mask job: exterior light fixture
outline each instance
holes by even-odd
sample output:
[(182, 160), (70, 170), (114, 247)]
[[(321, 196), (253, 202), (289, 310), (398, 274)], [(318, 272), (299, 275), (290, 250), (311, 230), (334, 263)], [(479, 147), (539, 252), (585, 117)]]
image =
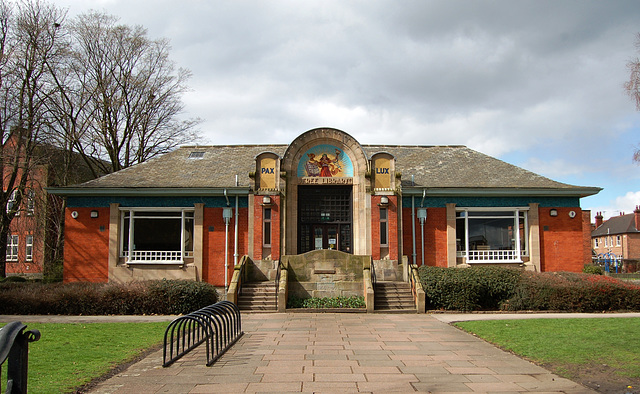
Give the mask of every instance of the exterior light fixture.
[(228, 207), (223, 209), (223, 219), (225, 223), (225, 225), (228, 225), (231, 218), (232, 218), (233, 214), (232, 208), (231, 208)]
[(99, 216), (99, 212), (96, 210), (92, 210), (90, 213), (90, 217), (93, 218), (98, 218)]
[(262, 202), (264, 206), (268, 206), (271, 205), (271, 199), (270, 197), (265, 195), (266, 196), (263, 196)]
[(427, 217), (427, 209), (425, 208), (418, 208), (417, 213), (417, 217), (422, 225), (425, 221)]
[(549, 216), (555, 217), (559, 214), (558, 213), (557, 209), (551, 209), (549, 213), (551, 215)]
[(381, 206), (387, 206), (389, 204), (389, 200), (387, 196), (381, 196), (380, 203)]

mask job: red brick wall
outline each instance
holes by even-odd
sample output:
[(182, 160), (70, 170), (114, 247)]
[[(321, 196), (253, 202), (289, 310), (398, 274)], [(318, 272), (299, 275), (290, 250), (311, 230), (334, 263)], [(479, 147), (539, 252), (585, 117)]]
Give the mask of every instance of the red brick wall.
[(583, 210), (582, 213), (582, 237), (583, 241), (582, 245), (583, 251), (583, 264), (592, 264), (592, 247), (591, 234), (592, 230), (591, 223), (591, 210)]
[[(65, 236), (64, 259), (64, 282), (86, 281), (91, 282), (108, 282), (109, 226), (109, 208), (67, 208), (65, 215)], [(98, 211), (98, 218), (90, 218), (90, 213), (93, 209)], [(74, 211), (78, 211), (78, 216), (75, 220), (70, 214)]]
[[(580, 208), (575, 207), (573, 208), (539, 208), (540, 226), (541, 260), (541, 271), (564, 271), (581, 272), (584, 265), (584, 239), (582, 214)], [(555, 209), (559, 212), (557, 216), (553, 217), (549, 215), (550, 209)], [(575, 211), (576, 215), (573, 219), (569, 215), (569, 211)]]
[[(416, 247), (416, 262), (419, 266), (424, 264), (434, 266), (447, 267), (447, 231), (446, 208), (427, 208), (427, 218), (424, 225), (424, 240), (425, 262), (422, 263), (421, 226), (419, 221), (416, 216), (415, 223)], [(403, 246), (404, 254), (408, 256), (411, 263), (413, 258), (412, 224), (411, 207), (403, 209)]]
[[(264, 206), (262, 205), (263, 201), (263, 196), (257, 196), (256, 194), (254, 201), (254, 207), (253, 244), (254, 254), (253, 259), (258, 260), (265, 258), (262, 254), (263, 250), (263, 218)], [(280, 257), (280, 202), (281, 204), (280, 196), (270, 196), (271, 204), (269, 207), (272, 210), (271, 215), (271, 258), (277, 261)]]
[[(203, 225), (204, 229), (203, 244), (203, 272), (202, 277), (204, 281), (219, 286), (224, 286), (225, 282), (225, 226), (222, 214), (224, 208), (209, 208), (205, 207), (204, 212)], [(243, 255), (248, 253), (248, 208), (239, 208), (239, 215), (238, 248), (238, 262)], [(227, 256), (228, 270), (227, 283), (230, 283), (233, 273), (234, 260), (235, 214), (235, 207), (234, 214), (229, 223), (228, 230), (228, 239)], [(213, 231), (209, 230), (213, 227)]]
[[(398, 252), (399, 248), (398, 235), (398, 215), (397, 196), (387, 196), (389, 203), (387, 207), (388, 227), (388, 238), (389, 260), (398, 260)], [(381, 196), (371, 196), (371, 222), (372, 244), (372, 260), (380, 260), (382, 256), (381, 254), (380, 233), (380, 207)]]

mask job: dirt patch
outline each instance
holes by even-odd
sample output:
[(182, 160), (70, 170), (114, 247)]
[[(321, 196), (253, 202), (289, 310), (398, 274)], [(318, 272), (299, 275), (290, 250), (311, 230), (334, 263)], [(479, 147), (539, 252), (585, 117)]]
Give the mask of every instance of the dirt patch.
[(608, 365), (594, 363), (579, 365), (553, 364), (542, 364), (541, 366), (554, 373), (569, 379), (601, 393), (609, 393), (640, 394), (640, 378), (630, 378), (621, 376), (619, 370)]

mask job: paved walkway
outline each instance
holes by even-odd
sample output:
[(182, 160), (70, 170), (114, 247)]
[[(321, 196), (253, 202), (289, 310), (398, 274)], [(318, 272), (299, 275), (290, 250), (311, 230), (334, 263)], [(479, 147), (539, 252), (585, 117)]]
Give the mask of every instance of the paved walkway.
[(587, 393), (592, 391), (578, 384), (553, 374), (542, 368), (496, 348), (437, 319), (445, 315), (326, 313), (242, 314), (244, 337), (211, 367), (206, 367), (204, 349), (198, 349), (166, 369), (161, 367), (162, 351), (156, 352), (92, 389), (91, 393), (136, 393), (293, 392), (489, 392), (546, 392)]

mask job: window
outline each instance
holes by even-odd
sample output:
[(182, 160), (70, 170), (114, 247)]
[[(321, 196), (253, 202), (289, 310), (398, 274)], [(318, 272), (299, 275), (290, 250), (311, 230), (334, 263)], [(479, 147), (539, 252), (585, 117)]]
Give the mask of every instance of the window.
[(465, 257), (468, 263), (481, 262), (522, 262), (522, 256), (528, 255), (528, 231), (527, 214), (528, 208), (461, 208), (456, 211), (456, 236), (458, 257)]
[(599, 240), (598, 238), (594, 238), (594, 248), (599, 248)]
[(6, 261), (18, 261), (18, 252), (19, 236), (17, 235), (9, 235), (7, 239)]
[(33, 235), (26, 235), (25, 240), (25, 257), (26, 261), (33, 261)]
[(203, 159), (204, 157), (205, 152), (201, 151), (193, 151), (192, 153), (191, 151), (188, 158), (191, 159)]
[(121, 225), (122, 232), (121, 245), (121, 256), (126, 258), (127, 263), (138, 263), (159, 264), (163, 263), (184, 264), (184, 257), (193, 257), (194, 209), (173, 209), (159, 210), (143, 209), (139, 208), (130, 210), (123, 210)]
[(271, 215), (272, 211), (271, 208), (264, 208), (263, 215), (263, 246), (266, 247), (270, 247), (271, 245)]
[(27, 191), (27, 214), (29, 215), (33, 215), (35, 210), (35, 191), (31, 189)]
[(604, 237), (604, 247), (608, 247), (609, 246), (608, 237)]
[(17, 190), (14, 189), (11, 193), (11, 194), (7, 203), (7, 205), (6, 209), (7, 213), (11, 212), (14, 208), (16, 202), (17, 194)]
[(616, 237), (616, 246), (621, 246), (621, 237), (622, 236), (618, 235)]
[(389, 246), (388, 245), (388, 212), (387, 208), (380, 208), (379, 212), (380, 214), (380, 246), (385, 247)]

